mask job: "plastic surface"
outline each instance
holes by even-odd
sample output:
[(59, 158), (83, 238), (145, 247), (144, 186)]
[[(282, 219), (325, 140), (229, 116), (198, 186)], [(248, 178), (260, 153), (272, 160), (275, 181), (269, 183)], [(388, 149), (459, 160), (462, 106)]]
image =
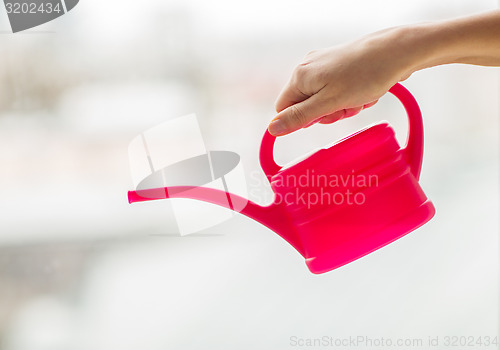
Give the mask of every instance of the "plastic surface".
[(435, 210), (418, 183), (422, 163), (423, 149), (423, 127), (420, 109), (412, 95), (399, 83), (388, 90), (401, 101), (408, 115), (409, 129), (406, 147), (402, 148), (397, 143), (393, 129), (385, 122), (364, 129), (347, 137), (328, 148), (320, 150), (298, 163), (283, 170), (274, 160), (273, 153), (275, 138), (266, 131), (260, 148), (260, 162), (275, 194), (275, 201), (265, 208), (238, 196), (207, 188), (183, 186), (129, 192), (129, 202), (166, 198), (189, 198), (207, 201), (234, 210), (232, 206), (218, 199), (223, 194), (231, 197), (230, 203), (247, 203), (240, 212), (264, 224), (289, 242), (305, 259), (308, 267), (312, 273), (323, 273), (353, 261), (407, 234), (431, 219)]

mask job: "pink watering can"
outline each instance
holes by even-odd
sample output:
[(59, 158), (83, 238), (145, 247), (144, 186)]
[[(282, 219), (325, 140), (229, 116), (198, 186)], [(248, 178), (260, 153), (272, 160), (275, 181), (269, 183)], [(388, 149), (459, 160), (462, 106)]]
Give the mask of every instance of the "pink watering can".
[(275, 198), (272, 204), (264, 207), (239, 196), (211, 188), (191, 186), (178, 186), (130, 191), (128, 195), (129, 203), (167, 198), (189, 198), (213, 203), (239, 212), (265, 225), (286, 240), (304, 257), (311, 272), (322, 273), (335, 269), (374, 251), (407, 234), (430, 220), (435, 212), (433, 204), (427, 199), (418, 182), (423, 159), (423, 124), (420, 110), (413, 96), (401, 84), (396, 84), (390, 90), (404, 105), (409, 121), (409, 130), (406, 147), (401, 148), (396, 140), (394, 131), (387, 122), (383, 122), (361, 130), (324, 149), (319, 150), (298, 163), (285, 167), (278, 166), (273, 157), (273, 149), (276, 138), (266, 131), (260, 147), (260, 162), (263, 170), (270, 182)]

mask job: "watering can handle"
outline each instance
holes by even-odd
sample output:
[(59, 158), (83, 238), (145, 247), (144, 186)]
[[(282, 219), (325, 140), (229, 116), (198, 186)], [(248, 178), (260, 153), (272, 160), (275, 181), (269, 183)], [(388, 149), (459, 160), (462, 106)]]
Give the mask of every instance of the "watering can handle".
[[(418, 181), (422, 165), (423, 153), (423, 122), (420, 109), (415, 99), (409, 91), (399, 83), (397, 83), (389, 89), (389, 92), (399, 99), (406, 111), (408, 117), (409, 123), (407, 140), (404, 152), (406, 160), (410, 166), (412, 173)], [(274, 145), (276, 137), (271, 135), (266, 129), (261, 145), (259, 156), (261, 165), (264, 172), (269, 179), (282, 168), (275, 162), (273, 154)]]

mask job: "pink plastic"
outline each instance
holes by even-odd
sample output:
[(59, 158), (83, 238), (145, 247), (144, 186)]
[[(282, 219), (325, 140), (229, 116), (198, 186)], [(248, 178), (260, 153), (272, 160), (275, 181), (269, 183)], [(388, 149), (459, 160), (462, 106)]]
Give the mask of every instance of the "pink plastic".
[[(261, 144), (260, 162), (275, 194), (275, 200), (270, 206), (263, 207), (239, 196), (204, 187), (182, 186), (128, 192), (129, 203), (166, 198), (189, 198), (206, 201), (232, 209), (238, 207), (241, 213), (263, 224), (285, 239), (304, 257), (311, 272), (322, 273), (335, 269), (386, 245), (421, 226), (433, 217), (435, 210), (418, 183), (423, 158), (423, 127), (421, 113), (417, 103), (411, 94), (399, 83), (388, 90), (404, 104), (409, 120), (409, 130), (406, 147), (401, 148), (395, 138), (394, 130), (386, 123), (380, 123), (357, 132), (329, 147), (318, 151), (299, 163), (284, 169), (274, 161), (273, 152), (275, 138), (266, 131)], [(232, 207), (227, 204), (226, 195), (231, 199)]]

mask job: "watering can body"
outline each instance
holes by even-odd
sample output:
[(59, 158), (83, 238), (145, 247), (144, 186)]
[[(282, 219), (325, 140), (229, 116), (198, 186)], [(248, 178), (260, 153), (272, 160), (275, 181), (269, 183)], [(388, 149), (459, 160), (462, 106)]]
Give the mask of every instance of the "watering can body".
[(349, 136), (329, 147), (318, 151), (301, 161), (289, 166), (281, 167), (274, 161), (273, 152), (275, 138), (266, 131), (260, 148), (260, 162), (275, 195), (272, 205), (264, 207), (232, 194), (209, 188), (189, 186), (181, 186), (134, 191), (129, 192), (129, 202), (166, 198), (189, 198), (202, 200), (227, 207), (229, 197), (230, 208), (259, 221), (285, 239), (303, 256), (310, 271), (314, 273), (323, 273), (344, 265), (392, 242), (419, 227), (431, 219), (435, 210), (418, 183), (423, 155), (423, 125), (419, 107), (412, 95), (399, 83), (388, 90), (404, 104), (409, 120), (409, 132), (406, 146), (402, 149), (396, 140), (394, 130), (385, 122), (368, 127)]

